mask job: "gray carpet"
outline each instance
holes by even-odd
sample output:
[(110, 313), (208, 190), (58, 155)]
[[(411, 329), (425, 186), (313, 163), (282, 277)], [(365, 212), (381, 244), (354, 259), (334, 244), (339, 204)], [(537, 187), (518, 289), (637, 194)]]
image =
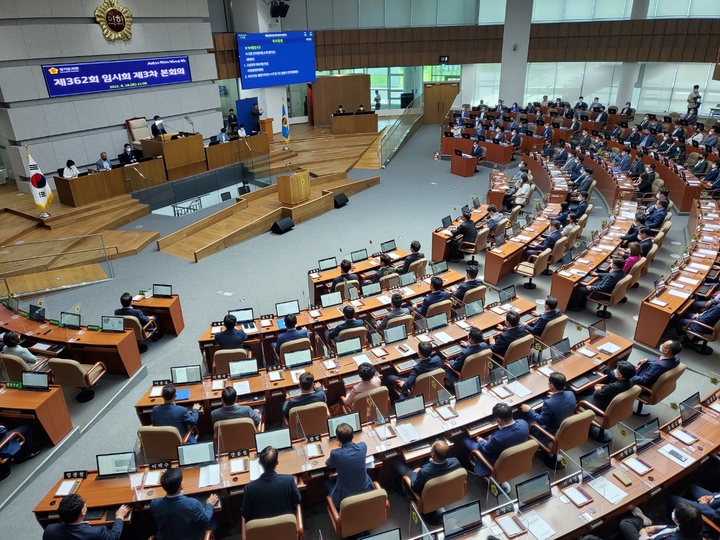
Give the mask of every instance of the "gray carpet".
[[(137, 256), (114, 261), (115, 280), (45, 296), (49, 318), (80, 302), (85, 323), (95, 324), (118, 306), (120, 293), (148, 288), (152, 283), (171, 283), (181, 297), (186, 328), (179, 337), (166, 336), (142, 356), (146, 370), (117, 395), (118, 381), (102, 382), (92, 403), (71, 406), (73, 422), (81, 431), (64, 452), (45, 450), (39, 458), (15, 468), (12, 476), (0, 485), (0, 501), (5, 500), (25, 477), (31, 479), (30, 487), (15, 495), (0, 512), (6, 538), (39, 538), (41, 531), (30, 511), (66, 470), (95, 467), (95, 454), (134, 449), (138, 421), (133, 408), (152, 379), (168, 378), (171, 365), (201, 363), (197, 340), (210, 321), (221, 319), (228, 309), (246, 306), (255, 308), (255, 313), (272, 313), (276, 302), (298, 298), (304, 308), (308, 306), (307, 270), (316, 266), (318, 259), (345, 254), (356, 249), (378, 250), (380, 242), (394, 238), (406, 251), (411, 240), (419, 240), (429, 255), (431, 235), (444, 215), (458, 216), (462, 206), (478, 195), (484, 200), (488, 184), (488, 168), (469, 179), (449, 174), (449, 162), (432, 160), (440, 144), (437, 126), (423, 127), (383, 171), (352, 171), (352, 178), (366, 178), (380, 173), (382, 184), (351, 197), (349, 205), (298, 225), (293, 231), (281, 236), (267, 233), (194, 264), (160, 252), (152, 245)], [(650, 273), (641, 280), (641, 288), (629, 292), (629, 302), (611, 310), (614, 316), (608, 322), (608, 329), (632, 340), (639, 304), (674, 253), (687, 244), (683, 230), (687, 217), (674, 216), (673, 227)], [(703, 396), (715, 387), (704, 373), (711, 371), (714, 358), (683, 352), (683, 361), (696, 371), (687, 371), (667, 403), (684, 398), (699, 389)], [(150, 215), (125, 226), (129, 229), (159, 230), (164, 236), (221, 207), (217, 207), (180, 219)], [(326, 539), (333, 536), (324, 508), (318, 506), (308, 515), (306, 538), (319, 538), (318, 529)], [(385, 528), (399, 526), (409, 535), (408, 501), (392, 493), (392, 518)], [(549, 292), (550, 277), (540, 276), (536, 291), (521, 289), (523, 279), (510, 275), (502, 285), (515, 283), (521, 295), (540, 300)], [(471, 477), (468, 498), (480, 498), (485, 508), (493, 503), (484, 486)], [(608, 212), (598, 195), (591, 202), (596, 205), (586, 231), (596, 228)], [(664, 422), (673, 416), (674, 410), (662, 403), (653, 412)], [(587, 324), (596, 321), (595, 312), (588, 310), (571, 316)], [(630, 358), (634, 361), (647, 356), (652, 352), (636, 346)], [(106, 411), (96, 421), (91, 421), (109, 403)], [(623, 435), (617, 433), (615, 447), (622, 443)], [(627, 423), (632, 426), (641, 422), (634, 418)], [(538, 462), (537, 471), (547, 470)], [(67, 392), (69, 404), (74, 392)], [(453, 266), (462, 272), (463, 264)]]

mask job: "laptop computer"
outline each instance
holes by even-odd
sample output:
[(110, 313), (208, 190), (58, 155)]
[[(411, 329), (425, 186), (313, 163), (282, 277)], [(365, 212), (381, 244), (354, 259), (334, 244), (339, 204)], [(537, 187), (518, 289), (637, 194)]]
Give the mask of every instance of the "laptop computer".
[(342, 295), (340, 291), (336, 291), (334, 292), (321, 295), (321, 302), (322, 308), (327, 308), (342, 304), (343, 300), (342, 299)]
[(228, 311), (228, 315), (232, 315), (236, 317), (237, 324), (240, 324), (244, 330), (251, 331), (257, 331), (257, 328), (254, 322), (254, 313), (252, 308), (240, 308)]
[(481, 300), (476, 300), (476, 301), (468, 303), (464, 305), (465, 313), (465, 318), (470, 318), (475, 316), (484, 312), (483, 301)]
[(425, 414), (426, 410), (423, 396), (420, 395), (409, 397), (395, 402), (396, 424)]
[(136, 472), (137, 468), (136, 457), (135, 452), (127, 452), (96, 455), (97, 471), (98, 471), (96, 480), (101, 480), (105, 479), (118, 478)]
[(21, 375), (22, 388), (23, 390), (38, 391), (49, 391), (49, 372), (45, 372), (23, 371)]
[(530, 370), (528, 357), (524, 357), (512, 362), (506, 365), (506, 369), (510, 375), (518, 379), (522, 378), (530, 373)]
[(474, 376), (467, 379), (462, 379), (454, 384), (454, 389), (456, 400), (456, 402), (460, 402), (481, 394), (481, 382), (479, 376)]
[(318, 261), (318, 266), (321, 271), (324, 271), (336, 268), (337, 266), (337, 262), (336, 257), (331, 257), (323, 259)]
[(357, 540), (401, 540), (400, 528), (396, 528), (390, 530), (367, 536), (362, 537)]
[(236, 379), (258, 375), (259, 371), (257, 359), (255, 358), (249, 358), (247, 359), (232, 361), (228, 363), (229, 372), (230, 379)]
[(495, 237), (494, 239), (495, 247), (498, 248), (502, 246), (505, 242), (505, 234), (503, 233), (498, 233)]
[(180, 467), (196, 467), (215, 463), (216, 459), (213, 440), (208, 442), (200, 442), (193, 444), (177, 445), (178, 461)]
[(636, 449), (636, 453), (638, 454), (651, 447), (662, 439), (659, 422), (659, 418), (655, 418), (634, 429), (634, 434)]
[(454, 153), (456, 157), (457, 156), (461, 157), (462, 155), (462, 151), (459, 149), (454, 149)]
[(351, 262), (354, 263), (360, 262), (365, 260), (369, 258), (368, 257), (367, 249), (362, 249), (351, 252)]
[(404, 324), (400, 324), (395, 326), (389, 327), (384, 330), (384, 340), (386, 345), (405, 340), (407, 336), (406, 328)]
[(80, 330), (81, 326), (81, 316), (79, 313), (61, 312), (60, 315), (60, 328), (67, 328), (76, 330)]
[(445, 313), (439, 313), (430, 317), (426, 318), (426, 322), (428, 331), (436, 330), (436, 329), (444, 327), (448, 325), (447, 314)]
[(399, 284), (402, 288), (416, 283), (416, 279), (415, 273), (409, 272), (404, 274), (400, 274), (399, 279)]
[(518, 502), (518, 510), (522, 511), (528, 508), (551, 498), (552, 494), (549, 473), (545, 472), (535, 477), (527, 480), (516, 485), (516, 490)]
[(340, 357), (356, 354), (362, 351), (362, 346), (360, 337), (355, 337), (347, 339), (336, 342), (336, 346), (337, 356)]
[(569, 338), (565, 338), (561, 340), (550, 346), (551, 363), (556, 363), (564, 359), (571, 354), (571, 349), (570, 345)]
[(699, 391), (687, 398), (680, 403), (680, 410), (681, 422), (684, 427), (696, 419), (701, 413), (701, 404)]
[(481, 206), (481, 202), (479, 197), (474, 197), (473, 196), (472, 201), (473, 208), (477, 209), (478, 208)]
[(275, 306), (276, 314), (278, 318), (282, 318), (290, 314), (296, 314), (300, 313), (299, 303), (298, 300), (292, 300), (274, 304)]
[(448, 265), (447, 261), (440, 261), (439, 263), (433, 264), (430, 265), (433, 276), (436, 276), (448, 271)]
[(312, 354), (310, 349), (304, 349), (290, 352), (284, 354), (284, 359), (286, 369), (295, 369), (304, 366), (312, 364)]
[(121, 316), (101, 316), (101, 331), (106, 332), (124, 332), (124, 318)]
[(449, 215), (442, 218), (442, 226), (443, 228), (447, 228), (451, 226), (452, 224), (452, 219), (450, 215)]
[(200, 384), (202, 381), (201, 365), (186, 365), (188, 366), (171, 367), (171, 379), (173, 384), (178, 385), (178, 384), (187, 385)]
[(589, 339), (591, 343), (598, 340), (603, 338), (609, 334), (606, 330), (606, 323), (605, 319), (601, 319), (595, 322), (588, 326)]
[(328, 428), (328, 432), (330, 440), (334, 440), (336, 437), (336, 430), (338, 426), (344, 423), (350, 425), (354, 433), (360, 433), (362, 430), (362, 425), (360, 419), (359, 413), (353, 412), (354, 413), (345, 414), (329, 418), (327, 422)]
[(43, 323), (45, 322), (45, 309), (46, 308), (30, 304), (28, 312), (29, 314), (29, 319), (36, 322)]
[(612, 468), (610, 459), (609, 446), (606, 444), (580, 457), (580, 466), (583, 472), (583, 479), (586, 479), (591, 476), (594, 477), (604, 473)]
[(162, 298), (172, 298), (172, 285), (166, 284), (152, 284), (152, 291), (153, 297)]
[(521, 231), (522, 225), (518, 222), (517, 222), (513, 224), (511, 228), (514, 237), (516, 235)]
[(479, 499), (447, 511), (443, 512), (442, 516), (444, 539), (449, 540), (463, 536), (471, 532), (481, 529), (483, 525)]
[(287, 450), (292, 449), (292, 444), (289, 427), (276, 430), (255, 433), (255, 447), (258, 454), (264, 449), (270, 445), (280, 452)]
[(19, 308), (20, 302), (18, 297), (12, 296), (10, 296), (6, 299), (7, 307), (10, 311), (15, 312), (19, 310)]
[(381, 251), (382, 253), (386, 253), (394, 251), (397, 249), (395, 240), (394, 239), (389, 241), (383, 242), (381, 244)]
[(516, 286), (512, 285), (501, 289), (498, 291), (499, 301), (502, 304), (509, 302), (516, 298), (516, 292), (515, 287)]
[(381, 293), (381, 287), (380, 283), (370, 283), (361, 287), (362, 295), (364, 297), (371, 297)]

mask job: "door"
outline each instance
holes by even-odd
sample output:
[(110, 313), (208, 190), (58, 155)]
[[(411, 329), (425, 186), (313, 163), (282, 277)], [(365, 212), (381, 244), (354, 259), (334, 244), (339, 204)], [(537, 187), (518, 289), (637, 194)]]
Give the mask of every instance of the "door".
[(454, 82), (450, 83), (423, 83), (424, 105), (424, 124), (440, 124), (446, 115), (450, 108), (459, 91), (459, 82)]

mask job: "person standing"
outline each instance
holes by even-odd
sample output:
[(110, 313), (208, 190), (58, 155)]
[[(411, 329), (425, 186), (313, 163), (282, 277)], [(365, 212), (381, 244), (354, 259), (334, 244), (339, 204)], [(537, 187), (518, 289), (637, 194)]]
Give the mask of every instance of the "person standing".
[(374, 103), (374, 107), (376, 111), (381, 109), (381, 98), (380, 94), (378, 90), (375, 90)]
[(253, 132), (260, 132), (260, 118), (264, 111), (260, 109), (257, 103), (255, 103), (252, 108), (250, 112), (251, 112), (253, 126), (252, 128)]
[(233, 109), (231, 108), (228, 115), (227, 120), (229, 129), (231, 134), (233, 134), (237, 131), (238, 127), (238, 118)]

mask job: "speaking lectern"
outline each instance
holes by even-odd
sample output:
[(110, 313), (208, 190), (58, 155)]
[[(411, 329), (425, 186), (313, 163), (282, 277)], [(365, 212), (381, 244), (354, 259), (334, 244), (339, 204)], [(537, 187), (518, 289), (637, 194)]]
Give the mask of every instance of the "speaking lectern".
[(290, 175), (282, 176), (277, 176), (278, 196), (280, 203), (286, 206), (292, 206), (297, 205), (306, 201), (310, 198), (310, 179), (308, 170), (299, 170)]

